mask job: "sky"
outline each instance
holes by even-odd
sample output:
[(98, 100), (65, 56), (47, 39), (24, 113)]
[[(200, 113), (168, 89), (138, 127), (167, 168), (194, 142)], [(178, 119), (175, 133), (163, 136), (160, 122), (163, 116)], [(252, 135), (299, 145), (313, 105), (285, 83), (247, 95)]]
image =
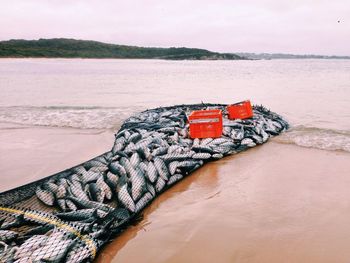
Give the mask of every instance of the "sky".
[(194, 47), (207, 49), (220, 52), (252, 52), (335, 55), (350, 55), (350, 0), (288, 0), (171, 0), (126, 0), (122, 1), (116, 0), (0, 0), (0, 40), (17, 39), (62, 38), (73, 38), (119, 44), (142, 46), (167, 47)]

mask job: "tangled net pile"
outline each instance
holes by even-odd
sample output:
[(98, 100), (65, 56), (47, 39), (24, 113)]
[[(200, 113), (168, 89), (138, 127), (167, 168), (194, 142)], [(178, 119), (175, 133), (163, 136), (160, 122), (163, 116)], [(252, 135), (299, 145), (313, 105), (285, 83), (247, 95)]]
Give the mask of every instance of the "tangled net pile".
[[(288, 128), (288, 124), (281, 116), (268, 110), (262, 106), (253, 106), (254, 118), (242, 120), (231, 120), (227, 118), (226, 105), (210, 104), (200, 104), (196, 105), (185, 105), (147, 110), (127, 119), (115, 136), (115, 142), (112, 150), (84, 163), (43, 179), (0, 194), (0, 262), (75, 262), (92, 262), (100, 248), (109, 240), (125, 229), (140, 212), (147, 205), (163, 191), (206, 163), (247, 149), (266, 142), (270, 137), (277, 135)], [(222, 138), (190, 139), (188, 135), (189, 129), (187, 116), (192, 110), (221, 109), (224, 114)]]

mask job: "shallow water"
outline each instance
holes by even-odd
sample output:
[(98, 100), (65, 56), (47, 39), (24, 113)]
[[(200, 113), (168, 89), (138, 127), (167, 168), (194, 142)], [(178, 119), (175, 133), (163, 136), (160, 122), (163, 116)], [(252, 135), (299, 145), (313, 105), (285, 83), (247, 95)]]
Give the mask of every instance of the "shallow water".
[(281, 137), (280, 142), (324, 149), (350, 151), (350, 60), (272, 60), (250, 61), (190, 61), (82, 59), (0, 59), (0, 86), (1, 90), (0, 107), (0, 122), (42, 126), (108, 129), (116, 130), (124, 119), (133, 113), (147, 108), (177, 104), (206, 102), (231, 103), (250, 98), (254, 104), (262, 104), (283, 115), (294, 125), (292, 132)]

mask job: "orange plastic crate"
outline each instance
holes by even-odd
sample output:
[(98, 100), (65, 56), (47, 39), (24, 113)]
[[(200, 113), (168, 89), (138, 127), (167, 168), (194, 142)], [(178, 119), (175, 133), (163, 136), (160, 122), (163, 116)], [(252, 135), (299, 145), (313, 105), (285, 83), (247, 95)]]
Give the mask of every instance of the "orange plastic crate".
[(245, 100), (247, 101), (243, 101), (227, 106), (228, 113), (229, 115), (229, 119), (244, 119), (253, 117), (253, 112), (251, 104), (249, 100)]
[(222, 110), (200, 110), (198, 111), (194, 111), (190, 114), (189, 118), (190, 130), (190, 138), (214, 138), (221, 137), (222, 133), (223, 126), (222, 117)]

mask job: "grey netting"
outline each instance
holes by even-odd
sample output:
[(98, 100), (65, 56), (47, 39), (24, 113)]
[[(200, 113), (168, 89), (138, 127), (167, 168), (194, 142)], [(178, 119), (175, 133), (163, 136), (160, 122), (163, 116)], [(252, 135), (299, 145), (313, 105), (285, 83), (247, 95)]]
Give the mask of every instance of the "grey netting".
[[(288, 123), (280, 116), (261, 106), (254, 106), (254, 117), (246, 120), (229, 120), (226, 116), (225, 105), (201, 104), (197, 105), (185, 105), (147, 110), (126, 120), (115, 137), (115, 142), (112, 150), (84, 163), (43, 179), (0, 194), (0, 262), (92, 262), (102, 245), (122, 231), (140, 212), (148, 204), (163, 191), (207, 162), (254, 147), (267, 141), (269, 137), (277, 135), (288, 128)], [(188, 135), (187, 114), (194, 110), (219, 108), (224, 112), (223, 137), (214, 139), (190, 139)]]

